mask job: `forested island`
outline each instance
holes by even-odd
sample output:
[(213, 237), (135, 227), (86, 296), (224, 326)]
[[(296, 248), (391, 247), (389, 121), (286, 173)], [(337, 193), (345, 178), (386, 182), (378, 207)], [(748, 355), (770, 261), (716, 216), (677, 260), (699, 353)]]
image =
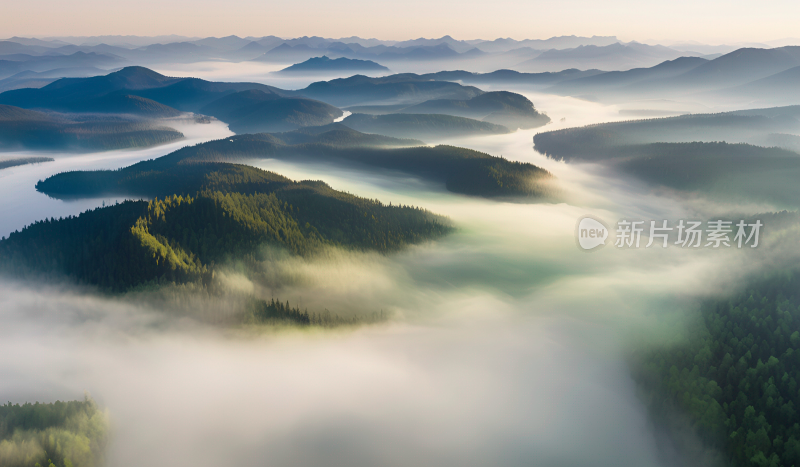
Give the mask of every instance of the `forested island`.
[(11, 404), (0, 405), (0, 464), (4, 467), (103, 467), (109, 428), (106, 415), (99, 409), (93, 400), (88, 397), (84, 400), (67, 402)]
[(375, 115), (398, 114), (430, 114), (447, 115), (478, 120), (506, 127), (511, 130), (533, 128), (542, 126), (550, 122), (550, 118), (537, 110), (532, 102), (520, 94), (504, 91), (484, 92), (468, 99), (434, 99), (411, 105), (403, 104), (368, 105), (353, 106), (346, 109), (354, 113), (362, 113)]
[(14, 233), (0, 242), (0, 255), (4, 269), (18, 276), (53, 274), (114, 291), (123, 291), (140, 284), (156, 282), (180, 283), (191, 282), (208, 284), (215, 264), (257, 253), (262, 245), (278, 246), (298, 255), (307, 255), (327, 245), (384, 252), (394, 251), (406, 245), (440, 237), (452, 230), (446, 219), (419, 208), (388, 205), (336, 191), (320, 181), (295, 182), (276, 174), (251, 167), (225, 163), (192, 163), (170, 164), (162, 159), (133, 165), (145, 170), (124, 169), (112, 172), (71, 172), (54, 177), (60, 180), (87, 182), (95, 188), (102, 177), (121, 175), (118, 185), (138, 194), (153, 194), (154, 201), (131, 201), (86, 212), (77, 217), (43, 220)]
[(170, 142), (185, 138), (182, 133), (165, 125), (159, 121), (120, 115), (101, 115), (59, 114), (34, 111), (0, 104), (0, 149), (8, 150), (16, 149), (89, 151), (99, 151), (137, 147), (146, 147)]
[(526, 129), (540, 127), (550, 122), (550, 118), (536, 109), (532, 102), (522, 95), (506, 91), (495, 91), (493, 92), (486, 92), (467, 100), (445, 99), (431, 100), (403, 109), (403, 113), (426, 113), (445, 114), (478, 119), (507, 127), (513, 130), (520, 128)]
[[(384, 148), (371, 145), (380, 142), (400, 144), (404, 141), (382, 136), (364, 134), (334, 125), (332, 129), (316, 134), (312, 130), (274, 134), (241, 135), (184, 148), (155, 160), (142, 162), (116, 171), (74, 172), (58, 174), (38, 183), (36, 189), (53, 197), (80, 197), (115, 193), (151, 197), (174, 194), (172, 190), (187, 183), (189, 172), (178, 172), (193, 162), (223, 161), (227, 162), (261, 158), (277, 158), (297, 160), (318, 160), (343, 163), (355, 163), (366, 169), (389, 169), (405, 172), (445, 185), (446, 189), (455, 193), (494, 198), (546, 199), (557, 197), (553, 176), (545, 170), (528, 163), (515, 162), (468, 149), (449, 146)], [(190, 193), (185, 188), (177, 193)]]
[[(418, 207), (391, 205), (337, 191), (320, 181), (293, 181), (280, 175), (252, 167), (222, 162), (176, 161), (165, 157), (117, 171), (95, 172), (68, 172), (51, 179), (53, 186), (88, 183), (89, 190), (103, 190), (104, 183), (109, 182), (132, 193), (156, 198), (151, 201), (129, 201), (84, 212), (78, 216), (38, 221), (0, 240), (0, 271), (14, 277), (55, 281), (65, 280), (114, 293), (169, 285), (192, 284), (211, 293), (222, 292), (215, 276), (217, 268), (234, 262), (245, 265), (268, 261), (263, 247), (279, 248), (292, 255), (311, 256), (327, 247), (390, 253), (410, 245), (439, 238), (454, 230), (449, 220)], [(327, 326), (369, 321), (371, 317), (341, 318), (334, 313), (313, 310), (309, 312), (275, 300), (269, 302), (253, 297), (238, 314), (240, 323), (286, 323)]]

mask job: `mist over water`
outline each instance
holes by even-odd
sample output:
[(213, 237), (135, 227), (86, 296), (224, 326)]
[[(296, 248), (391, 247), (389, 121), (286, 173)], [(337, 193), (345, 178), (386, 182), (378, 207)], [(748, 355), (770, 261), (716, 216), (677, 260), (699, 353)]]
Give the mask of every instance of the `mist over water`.
[[(754, 263), (745, 253), (670, 249), (620, 251), (608, 246), (590, 255), (577, 249), (573, 235), (577, 220), (588, 213), (613, 222), (623, 216), (656, 219), (698, 215), (697, 207), (678, 198), (661, 196), (590, 164), (570, 165), (548, 159), (532, 149), (535, 132), (624, 118), (618, 108), (576, 99), (524, 92), (553, 122), (545, 127), (503, 135), (459, 139), (458, 145), (542, 166), (556, 175), (565, 194), (563, 203), (509, 203), (455, 195), (438, 186), (410, 177), (272, 160), (253, 161), (253, 165), (297, 179), (322, 179), (334, 188), (388, 203), (417, 205), (449, 217), (459, 229), (452, 236), (388, 256), (332, 250), (308, 259), (279, 256), (264, 267), (269, 284), (255, 284), (232, 274), (230, 282), (311, 310), (363, 314), (383, 311), (394, 317), (388, 323), (335, 331), (278, 330), (266, 334), (207, 326), (182, 310), (167, 309), (141, 296), (110, 298), (68, 288), (0, 282), (0, 396), (11, 401), (73, 399), (88, 391), (111, 413), (114, 435), (110, 466), (170, 465), (403, 466), (414, 465), (673, 466), (663, 458), (624, 361), (640, 342), (665, 343), (680, 339), (684, 315), (679, 301), (721, 292), (744, 276), (743, 264)], [(15, 201), (0, 207), (0, 231), (5, 234), (43, 217), (74, 214), (112, 200), (56, 201), (34, 191), (35, 181), (64, 170), (115, 168), (162, 155), (187, 144), (231, 135), (224, 125), (201, 125), (183, 142), (142, 150), (79, 155), (55, 154), (55, 162), (0, 171), (0, 193)], [(257, 81), (266, 68), (254, 66), (250, 74), (215, 68), (163, 72), (218, 80)]]
[(67, 152), (17, 151), (3, 153), (0, 157), (4, 159), (35, 157), (39, 156), (54, 158), (53, 162), (24, 165), (0, 170), (0, 195), (3, 199), (13, 201), (4, 203), (0, 207), (0, 236), (4, 236), (36, 221), (52, 217), (56, 218), (76, 215), (86, 210), (123, 200), (125, 197), (92, 198), (73, 200), (59, 200), (51, 198), (35, 190), (36, 183), (60, 172), (76, 170), (105, 170), (122, 168), (140, 161), (157, 158), (182, 147), (232, 135), (224, 123), (217, 121), (207, 124), (196, 124), (190, 121), (171, 120), (168, 124), (185, 135), (185, 139), (170, 143), (142, 149), (129, 149), (79, 154)]

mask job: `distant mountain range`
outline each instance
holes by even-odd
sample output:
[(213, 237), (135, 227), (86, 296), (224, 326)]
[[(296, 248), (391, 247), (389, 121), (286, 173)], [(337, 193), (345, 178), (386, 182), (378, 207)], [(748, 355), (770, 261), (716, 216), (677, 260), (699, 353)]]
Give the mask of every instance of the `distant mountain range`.
[(77, 51), (68, 55), (57, 54), (53, 55), (35, 55), (18, 53), (10, 54), (0, 54), (0, 79), (4, 79), (25, 71), (44, 72), (56, 69), (85, 67), (92, 67), (100, 69), (105, 69), (122, 66), (127, 60), (115, 55), (92, 52)]
[[(625, 43), (613, 36), (563, 36), (540, 40), (516, 40), (508, 38), (489, 40), (457, 40), (449, 36), (430, 39), (424, 38), (402, 41), (388, 41), (355, 37), (342, 38), (302, 37), (288, 39), (272, 36), (242, 38), (237, 36), (198, 38), (178, 36), (161, 36), (150, 38), (134, 36), (99, 36), (89, 37), (36, 39), (15, 37), (0, 42), (0, 80), (24, 71), (38, 72), (71, 67), (93, 67), (110, 70), (133, 64), (146, 66), (162, 63), (188, 63), (202, 61), (256, 61), (288, 64), (301, 62), (317, 57), (371, 61), (399, 70), (410, 69), (412, 63), (421, 64), (430, 71), (438, 71), (433, 67), (479, 71), (510, 69), (522, 72), (560, 72), (568, 69), (616, 71), (650, 67), (665, 61), (690, 56), (714, 60), (719, 54), (747, 50), (733, 46), (711, 46), (694, 43), (678, 43), (671, 46), (642, 44), (634, 41)], [(793, 43), (787, 39), (780, 43)]]
[(175, 78), (165, 76), (143, 67), (127, 67), (117, 72), (89, 78), (63, 78), (40, 89), (20, 89), (0, 93), (0, 103), (29, 109), (42, 108), (61, 112), (84, 113), (131, 114), (150, 118), (173, 117), (185, 112), (197, 112), (216, 117), (229, 124), (234, 132), (286, 131), (308, 126), (329, 124), (342, 115), (342, 111), (328, 104), (296, 95), (291, 92), (256, 83), (220, 83), (191, 78)]
[(748, 103), (758, 102), (762, 105), (782, 105), (800, 103), (800, 89), (797, 84), (800, 73), (800, 47), (788, 46), (771, 49), (746, 48), (737, 50), (711, 60), (695, 57), (685, 57), (665, 62), (653, 67), (636, 69), (620, 72), (609, 72), (560, 82), (547, 87), (542, 91), (562, 95), (587, 96), (609, 102), (627, 99), (668, 98), (678, 96), (721, 98)]
[[(179, 36), (161, 36), (153, 38), (130, 36), (100, 36), (98, 37), (56, 38), (48, 40), (13, 37), (0, 43), (0, 60), (8, 54), (23, 54), (31, 57), (65, 55), (81, 52), (107, 55), (116, 59), (120, 67), (123, 63), (144, 65), (169, 62), (183, 63), (210, 60), (242, 61), (249, 60), (283, 63), (295, 63), (324, 55), (330, 58), (344, 58), (382, 62), (435, 61), (463, 62), (467, 63), (490, 58), (493, 65), (511, 67), (543, 53), (589, 46), (602, 48), (619, 42), (616, 37), (590, 37), (564, 36), (541, 40), (520, 40), (507, 39), (463, 41), (446, 36), (436, 39), (423, 38), (404, 41), (385, 41), (355, 37), (336, 39), (317, 37), (305, 37), (285, 39), (274, 36), (256, 37), (190, 38)], [(7, 76), (30, 68), (12, 70)]]
[(625, 44), (621, 43), (615, 43), (603, 46), (591, 45), (582, 45), (575, 48), (559, 50), (553, 49), (545, 51), (536, 57), (519, 64), (516, 68), (522, 71), (545, 71), (562, 70), (572, 68), (614, 70), (626, 70), (634, 68), (654, 66), (664, 61), (686, 56), (698, 56), (702, 54), (687, 52), (683, 52), (663, 46), (654, 46), (633, 42)]
[[(411, 74), (401, 74), (375, 78), (359, 75), (348, 78), (316, 82), (301, 90), (290, 91), (255, 83), (221, 83), (192, 78), (167, 77), (144, 67), (126, 67), (119, 71), (89, 78), (63, 78), (41, 88), (18, 89), (0, 93), (0, 103), (27, 109), (45, 109), (59, 112), (82, 113), (131, 114), (149, 118), (173, 117), (183, 112), (193, 112), (213, 116), (229, 124), (232, 130), (238, 132), (286, 131), (302, 127), (325, 125), (344, 115), (336, 106), (367, 104), (380, 105), (401, 104), (405, 107), (420, 106), (409, 113), (428, 114), (442, 114), (477, 119), (511, 128), (537, 126), (548, 120), (535, 110), (531, 102), (518, 94), (503, 92), (486, 93), (478, 88)], [(538, 121), (533, 126), (530, 119)]]
[(345, 38), (325, 38), (316, 36), (285, 39), (274, 36), (254, 37), (250, 36), (242, 38), (234, 35), (220, 38), (212, 37), (202, 38), (173, 35), (165, 36), (77, 36), (51, 37), (42, 39), (13, 37), (6, 40), (26, 45), (33, 45), (52, 48), (68, 45), (90, 46), (102, 44), (132, 49), (157, 44), (166, 44), (184, 42), (225, 50), (234, 50), (253, 42), (261, 43), (266, 46), (276, 46), (283, 42), (292, 45), (303, 44), (316, 48), (332, 43), (356, 44), (363, 47), (390, 46), (401, 48), (446, 44), (460, 53), (476, 47), (487, 52), (503, 52), (522, 47), (530, 47), (542, 50), (572, 48), (582, 45), (608, 45), (619, 41), (615, 36), (594, 36), (590, 37), (570, 36), (562, 36), (545, 39), (534, 39), (516, 40), (509, 38), (500, 38), (493, 40), (457, 40), (448, 35), (438, 38), (421, 38), (402, 41), (367, 39), (354, 36)]
[[(403, 73), (374, 78), (361, 75), (313, 83), (305, 88), (291, 91), (256, 83), (222, 83), (193, 78), (176, 78), (164, 76), (143, 67), (127, 67), (104, 76), (63, 78), (42, 87), (51, 76), (88, 74), (97, 68), (69, 67), (44, 72), (24, 71), (0, 81), (0, 90), (6, 83), (13, 88), (29, 79), (33, 88), (15, 89), (0, 93), (0, 104), (34, 109), (40, 108), (63, 112), (131, 113), (151, 116), (168, 116), (180, 112), (201, 112), (204, 107), (230, 94), (258, 90), (253, 96), (288, 99), (280, 105), (295, 105), (293, 117), (285, 116), (295, 122), (327, 123), (337, 112), (328, 107), (299, 99), (313, 100), (360, 113), (435, 113), (478, 119), (514, 128), (520, 121), (517, 114), (510, 120), (487, 119), (488, 112), (476, 111), (463, 103), (412, 108), (431, 100), (468, 101), (485, 93), (472, 84), (500, 86), (529, 87), (535, 91), (609, 102), (625, 102), (690, 97), (724, 98), (735, 104), (740, 101), (750, 106), (800, 104), (800, 90), (796, 85), (800, 72), (800, 47), (789, 46), (773, 49), (740, 49), (716, 58), (682, 57), (664, 61), (652, 67), (641, 67), (623, 71), (582, 70), (571, 68), (558, 72), (528, 73), (505, 69), (487, 73), (475, 73), (459, 70), (423, 74)], [(338, 67), (339, 62), (350, 67), (355, 59), (329, 59), (307, 62), (304, 66)], [(267, 126), (258, 131), (281, 131), (305, 125)], [(582, 50), (596, 50), (604, 47), (617, 49), (631, 45), (587, 46)], [(260, 105), (274, 109), (274, 102)], [(573, 54), (575, 48), (558, 53)], [(57, 56), (62, 60), (72, 56)]]
[(107, 71), (94, 67), (65, 67), (40, 72), (28, 70), (20, 72), (9, 77), (0, 80), (0, 92), (16, 89), (27, 88), (38, 88), (43, 87), (58, 79), (66, 77), (88, 77), (95, 76), (107, 73)]
[(706, 98), (735, 105), (760, 106), (800, 104), (800, 88), (796, 85), (800, 77), (800, 46), (787, 46), (773, 49), (748, 48), (740, 49), (715, 58), (686, 56), (664, 61), (654, 66), (635, 68), (623, 71), (603, 71), (595, 69), (581, 70), (573, 68), (557, 72), (529, 73), (506, 69), (499, 70), (489, 73), (474, 73), (462, 70), (444, 71), (419, 75), (423, 79), (431, 79), (477, 85), (512, 85), (516, 87), (527, 87), (538, 92), (577, 97), (611, 103), (687, 97), (691, 99)]

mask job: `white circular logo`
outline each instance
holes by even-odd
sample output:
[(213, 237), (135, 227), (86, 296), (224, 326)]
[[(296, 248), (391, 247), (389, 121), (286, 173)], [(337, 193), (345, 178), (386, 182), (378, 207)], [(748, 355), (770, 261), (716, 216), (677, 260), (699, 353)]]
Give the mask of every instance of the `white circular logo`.
[(609, 235), (609, 231), (602, 221), (590, 216), (585, 216), (578, 220), (575, 233), (577, 242), (580, 248), (588, 251), (596, 249), (605, 245)]

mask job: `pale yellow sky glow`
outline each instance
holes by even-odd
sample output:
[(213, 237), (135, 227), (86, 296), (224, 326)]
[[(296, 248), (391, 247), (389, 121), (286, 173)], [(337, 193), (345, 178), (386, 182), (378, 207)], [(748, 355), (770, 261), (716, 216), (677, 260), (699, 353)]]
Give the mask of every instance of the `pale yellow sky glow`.
[(146, 35), (177, 34), (191, 36), (254, 36), (275, 35), (283, 37), (314, 35), (329, 37), (359, 36), (401, 40), (420, 37), (438, 37), (447, 34), (459, 39), (510, 37), (518, 39), (546, 38), (558, 35), (615, 35), (624, 40), (693, 40), (709, 43), (758, 42), (799, 36), (800, 3), (795, 0), (750, 1), (692, 0), (655, 1), (639, 0), (570, 0), (550, 1), (528, 0), (409, 0), (397, 1), (345, 0), (339, 1), (319, 0), (272, 1), (242, 0), (227, 2), (216, 0), (70, 0), (3, 0), (0, 10), (0, 36), (117, 35)]

